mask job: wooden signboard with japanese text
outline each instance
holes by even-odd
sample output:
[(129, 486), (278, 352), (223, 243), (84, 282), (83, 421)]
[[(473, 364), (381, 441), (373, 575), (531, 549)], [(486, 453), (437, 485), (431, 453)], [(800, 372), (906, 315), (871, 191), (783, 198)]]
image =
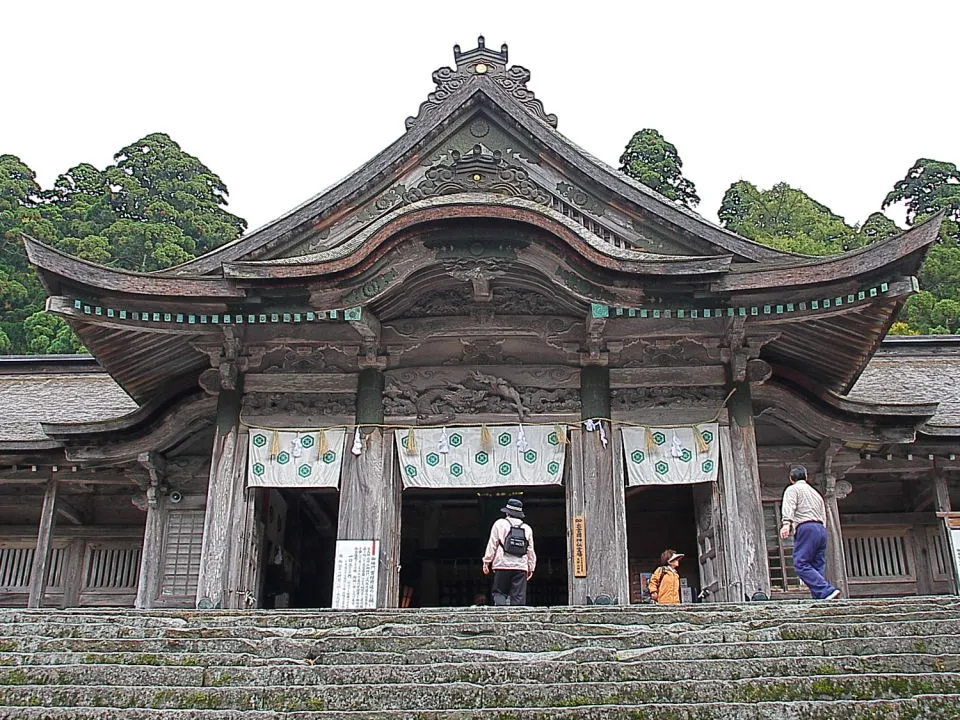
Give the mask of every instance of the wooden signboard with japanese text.
[(586, 536), (586, 525), (585, 516), (573, 516), (572, 544), (572, 549), (574, 577), (587, 577)]

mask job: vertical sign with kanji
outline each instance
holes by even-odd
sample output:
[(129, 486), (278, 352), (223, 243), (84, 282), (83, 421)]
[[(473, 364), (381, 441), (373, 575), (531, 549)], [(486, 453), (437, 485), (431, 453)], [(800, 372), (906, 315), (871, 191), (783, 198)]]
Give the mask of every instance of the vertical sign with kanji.
[(575, 577), (587, 577), (586, 538), (586, 529), (585, 516), (573, 516), (573, 523), (572, 539), (573, 551), (573, 565)]
[(379, 542), (375, 540), (338, 540), (336, 546), (332, 608), (337, 609), (364, 609), (376, 607), (379, 554)]

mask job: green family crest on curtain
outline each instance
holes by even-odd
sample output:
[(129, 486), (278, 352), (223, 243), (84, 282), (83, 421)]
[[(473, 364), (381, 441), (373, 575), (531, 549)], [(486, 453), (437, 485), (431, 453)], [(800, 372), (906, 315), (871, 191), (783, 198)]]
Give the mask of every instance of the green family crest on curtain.
[(525, 426), (488, 427), (484, 443), (484, 430), (478, 427), (443, 429), (414, 429), (411, 449), (411, 433), (396, 432), (395, 436), (404, 488), (482, 488), (502, 486), (561, 485), (565, 451), (564, 439), (554, 426)]
[(250, 427), (249, 435), (248, 487), (338, 487), (345, 435), (342, 428), (308, 432), (279, 431)]
[(628, 486), (655, 484), (688, 484), (717, 481), (719, 444), (717, 423), (704, 423), (690, 427), (667, 428), (647, 427), (625, 427), (621, 429), (627, 474)]

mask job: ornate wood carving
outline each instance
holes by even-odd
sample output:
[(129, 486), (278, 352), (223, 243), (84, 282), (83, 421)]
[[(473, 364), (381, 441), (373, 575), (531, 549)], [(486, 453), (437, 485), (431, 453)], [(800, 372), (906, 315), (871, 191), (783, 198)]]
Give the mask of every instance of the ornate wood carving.
[(580, 189), (566, 182), (561, 181), (556, 185), (557, 192), (564, 198), (578, 208), (595, 216), (603, 216), (605, 212), (604, 205), (595, 198), (589, 195)]
[(656, 366), (701, 365), (721, 362), (721, 352), (718, 340), (705, 338), (701, 339), (691, 338), (676, 339), (671, 337), (649, 341), (641, 340), (630, 345), (640, 344), (640, 352), (624, 362), (622, 366), (631, 368)]
[(290, 373), (305, 374), (328, 373), (341, 373), (349, 371), (351, 363), (349, 358), (336, 349), (328, 346), (297, 345), (299, 346), (284, 346), (270, 351), (268, 358), (263, 364), (263, 373)]
[[(580, 405), (578, 374), (574, 369), (542, 367), (515, 371), (507, 368), (458, 370), (427, 369), (389, 372), (384, 393), (385, 414), (391, 416), (415, 416), (421, 421), (433, 424), (452, 421), (457, 415), (486, 414), (508, 414), (522, 419), (532, 414), (579, 412)], [(512, 378), (523, 378), (534, 385), (519, 385), (502, 375), (503, 370), (509, 371)]]
[(355, 416), (356, 394), (312, 393), (247, 393), (243, 399), (243, 413), (254, 415), (267, 415), (288, 414), (304, 416)]
[[(499, 149), (489, 154), (485, 153), (481, 145), (476, 144), (466, 156), (455, 150), (451, 150), (452, 163), (433, 166), (425, 172), (425, 179), (416, 186), (402, 193), (403, 202), (412, 203), (430, 197), (466, 192), (486, 192), (511, 197), (520, 197), (547, 206), (551, 201), (550, 195), (530, 179), (528, 173), (521, 167), (507, 163)], [(376, 202), (390, 203), (386, 209), (393, 207), (394, 201), (386, 197)]]
[(436, 88), (421, 105), (416, 116), (408, 117), (405, 123), (407, 131), (413, 128), (468, 84), (491, 81), (502, 88), (532, 114), (553, 127), (557, 127), (557, 116), (546, 113), (542, 104), (526, 86), (530, 78), (530, 71), (520, 66), (507, 67), (508, 57), (507, 44), (502, 45), (499, 52), (486, 50), (484, 38), (480, 36), (477, 49), (461, 53), (459, 45), (454, 46), (455, 69), (444, 67), (434, 72), (432, 76)]
[(684, 388), (668, 387), (647, 387), (645, 388), (619, 388), (611, 390), (611, 408), (616, 411), (627, 411), (642, 408), (667, 408), (706, 407), (719, 409), (725, 398), (723, 387), (688, 387)]
[(472, 294), (466, 286), (459, 286), (423, 294), (405, 314), (409, 317), (456, 316), (469, 314), (470, 307), (472, 303)]

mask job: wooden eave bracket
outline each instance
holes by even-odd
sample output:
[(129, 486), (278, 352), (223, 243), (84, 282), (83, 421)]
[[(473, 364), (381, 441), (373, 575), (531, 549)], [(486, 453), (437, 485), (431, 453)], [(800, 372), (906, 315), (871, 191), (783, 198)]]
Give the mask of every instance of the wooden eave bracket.
[(362, 352), (358, 357), (358, 367), (362, 369), (373, 368), (382, 370), (387, 366), (388, 356), (380, 354), (379, 350), (382, 327), (380, 322), (368, 307), (359, 307), (348, 322), (361, 338)]
[[(768, 382), (752, 390), (754, 400), (765, 407), (760, 414), (772, 418), (810, 438), (820, 440), (827, 438), (842, 438), (846, 441), (880, 444), (912, 442), (916, 436), (916, 428), (919, 423), (919, 418), (902, 418), (901, 423), (893, 424), (888, 416), (883, 417), (883, 424), (866, 422), (870, 418), (862, 416), (856, 419), (837, 417), (835, 409), (825, 405), (817, 398), (804, 397), (792, 389), (774, 382)], [(810, 399), (821, 403), (819, 408), (811, 404)]]
[(167, 476), (167, 465), (165, 455), (152, 451), (145, 451), (137, 454), (137, 461), (142, 468), (146, 470), (149, 479), (143, 488), (149, 506), (156, 506), (161, 488), (165, 485)]
[(89, 466), (106, 466), (139, 461), (139, 456), (145, 452), (162, 452), (175, 446), (189, 436), (211, 425), (214, 421), (217, 398), (199, 394), (182, 402), (171, 409), (145, 433), (136, 437), (116, 439), (103, 438), (104, 442), (90, 445), (66, 446), (64, 455), (68, 461), (83, 463)]

